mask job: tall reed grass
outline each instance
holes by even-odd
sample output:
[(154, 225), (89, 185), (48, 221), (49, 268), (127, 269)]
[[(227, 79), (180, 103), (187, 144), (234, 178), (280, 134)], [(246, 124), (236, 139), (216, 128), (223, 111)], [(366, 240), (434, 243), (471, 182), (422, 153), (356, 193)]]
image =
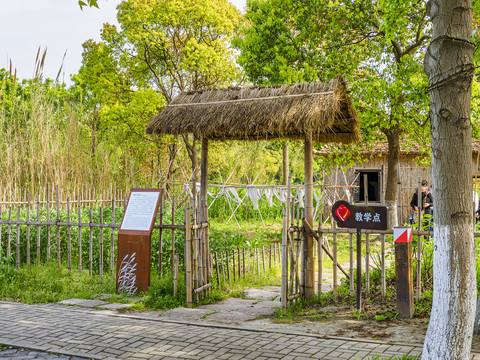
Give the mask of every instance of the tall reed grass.
[[(117, 189), (128, 189), (137, 185), (161, 186), (166, 180), (184, 183), (191, 181), (193, 171), (187, 148), (180, 138), (168, 137), (159, 138), (147, 137), (141, 128), (131, 129), (122, 118), (122, 113), (112, 122), (101, 118), (101, 104), (88, 104), (80, 86), (67, 88), (65, 84), (49, 79), (43, 79), (42, 75), (46, 52), (39, 49), (35, 64), (35, 72), (32, 79), (19, 81), (11, 63), (9, 70), (0, 69), (0, 194), (11, 193), (20, 188), (32, 195), (40, 193), (47, 184), (59, 186), (63, 193), (73, 192), (77, 189), (85, 187), (101, 192), (111, 189), (113, 183)], [(281, 182), (282, 144), (274, 142), (212, 142), (209, 157), (209, 181), (249, 184), (273, 184)], [(291, 143), (291, 169), (295, 183), (303, 181), (303, 146)], [(136, 119), (146, 127), (150, 118)]]
[(32, 194), (38, 193), (46, 184), (57, 185), (65, 191), (81, 188), (86, 186), (100, 191), (110, 189), (113, 183), (123, 189), (135, 186), (136, 183), (157, 182), (168, 158), (164, 146), (140, 141), (136, 144), (126, 143), (119, 133), (107, 127), (100, 128), (96, 122), (95, 113), (84, 109), (78, 101), (73, 100), (71, 95), (64, 85), (39, 78), (18, 83), (15, 75), (0, 69), (0, 191), (9, 193), (15, 188), (21, 188)]

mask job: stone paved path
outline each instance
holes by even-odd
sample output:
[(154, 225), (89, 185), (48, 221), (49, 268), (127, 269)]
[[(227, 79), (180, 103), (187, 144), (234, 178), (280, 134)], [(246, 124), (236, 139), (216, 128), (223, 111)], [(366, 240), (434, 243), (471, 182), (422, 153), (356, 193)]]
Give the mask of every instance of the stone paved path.
[[(173, 320), (120, 314), (116, 311), (59, 305), (60, 304), (33, 305), (5, 302), (0, 302), (0, 344), (18, 347), (0, 351), (0, 359), (33, 359), (56, 360), (105, 359), (258, 359), (323, 359), (327, 360), (348, 359), (367, 359), (375, 355), (385, 358), (407, 354), (412, 355), (420, 355), (422, 349), (420, 345), (389, 344), (380, 342), (319, 336), (312, 334), (301, 333), (296, 330), (259, 330), (246, 326), (233, 326)], [(471, 359), (480, 360), (480, 354), (473, 354)]]
[(85, 360), (85, 358), (78, 357), (72, 356), (67, 356), (58, 354), (54, 354), (46, 352), (20, 348), (11, 348), (11, 347), (3, 351), (0, 351), (0, 360)]
[(120, 315), (113, 311), (63, 306), (55, 304), (43, 305), (34, 305), (0, 302), (0, 343), (14, 346), (72, 356), (97, 359), (275, 359), (365, 359), (375, 355), (387, 356), (408, 354), (417, 355), (422, 351), (419, 346), (399, 345), (390, 345), (367, 341), (356, 341), (337, 338), (319, 337), (314, 335), (273, 331), (259, 331), (252, 329), (229, 326), (200, 324), (159, 319), (155, 320), (126, 315)]

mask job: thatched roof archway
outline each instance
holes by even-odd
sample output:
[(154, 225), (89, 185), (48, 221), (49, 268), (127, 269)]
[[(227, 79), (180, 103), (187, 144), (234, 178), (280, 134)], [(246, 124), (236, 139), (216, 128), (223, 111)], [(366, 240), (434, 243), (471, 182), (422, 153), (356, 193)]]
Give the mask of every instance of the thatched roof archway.
[[(344, 81), (340, 77), (324, 83), (316, 82), (292, 85), (240, 88), (214, 89), (180, 94), (150, 122), (146, 132), (157, 134), (185, 135), (192, 133), (202, 141), (201, 164), (201, 205), (200, 220), (205, 227), (204, 240), (207, 245), (205, 252), (205, 268), (209, 270), (207, 188), (208, 140), (268, 140), (281, 138), (305, 140), (305, 219), (313, 225), (313, 142), (351, 143), (360, 140), (359, 121), (348, 95)], [(305, 233), (304, 240), (304, 254), (302, 258), (302, 292), (308, 298), (314, 294), (313, 238)], [(281, 302), (286, 302), (286, 291)]]

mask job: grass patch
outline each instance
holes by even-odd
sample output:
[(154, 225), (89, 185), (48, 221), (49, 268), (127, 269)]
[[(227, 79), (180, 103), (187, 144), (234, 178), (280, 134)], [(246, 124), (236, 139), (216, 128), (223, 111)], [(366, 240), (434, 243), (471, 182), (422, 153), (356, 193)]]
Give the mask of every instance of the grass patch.
[(328, 294), (322, 294), (319, 298), (316, 294), (310, 299), (301, 298), (288, 307), (286, 308), (281, 308), (277, 309), (272, 320), (278, 323), (290, 323), (302, 320), (313, 320), (311, 321), (325, 320), (331, 317), (323, 307), (332, 303), (332, 297)]
[(28, 303), (51, 303), (73, 298), (91, 299), (97, 294), (115, 292), (115, 279), (110, 276), (104, 276), (101, 283), (97, 276), (90, 276), (86, 270), (80, 274), (75, 271), (69, 271), (64, 268), (58, 269), (56, 264), (51, 263), (50, 265), (25, 267), (18, 269), (5, 265), (0, 267), (0, 299)]
[(74, 298), (87, 299), (95, 299), (102, 295), (102, 299), (109, 302), (124, 303), (134, 303), (133, 309), (137, 310), (158, 309), (165, 309), (186, 305), (185, 298), (185, 285), (182, 274), (179, 275), (178, 290), (177, 295), (173, 297), (173, 280), (171, 276), (165, 276), (159, 279), (153, 272), (151, 276), (151, 285), (147, 291), (134, 296), (128, 296), (122, 293), (117, 294), (115, 289), (116, 281), (115, 277), (111, 275), (104, 276), (100, 282), (99, 276), (90, 276), (87, 270), (80, 274), (76, 271), (70, 271), (64, 268), (58, 269), (56, 264), (52, 263), (46, 266), (34, 266), (17, 269), (4, 263), (0, 268), (0, 299), (4, 300), (21, 302), (30, 304), (37, 303), (52, 303)]
[(273, 266), (270, 270), (267, 265), (265, 274), (262, 267), (259, 275), (256, 273), (251, 272), (239, 278), (237, 273), (236, 281), (233, 281), (233, 277), (232, 273), (230, 281), (224, 281), (221, 278), (220, 286), (218, 286), (216, 276), (211, 281), (216, 285), (213, 292), (217, 290), (229, 297), (234, 297), (241, 298), (243, 291), (249, 288), (260, 288), (266, 286), (281, 286), (281, 269), (279, 265), (277, 266)]
[(205, 319), (209, 316), (220, 312), (216, 311), (213, 311), (211, 312), (206, 314), (201, 317), (201, 319)]
[[(150, 287), (146, 292), (131, 296), (116, 292), (115, 287), (116, 278), (110, 274), (103, 277), (101, 282), (98, 276), (90, 276), (87, 270), (80, 274), (76, 271), (69, 271), (65, 268), (58, 269), (55, 263), (44, 266), (33, 266), (17, 269), (5, 261), (0, 264), (0, 300), (14, 301), (32, 304), (37, 303), (52, 303), (74, 298), (87, 299), (95, 299), (101, 297), (104, 301), (119, 303), (134, 303), (132, 307), (123, 311), (163, 310), (186, 306), (186, 287), (183, 272), (178, 275), (177, 295), (173, 296), (174, 282), (171, 274), (160, 277), (152, 270)], [(264, 274), (262, 269), (261, 275), (249, 274), (234, 282), (232, 273), (231, 281), (222, 281), (218, 287), (216, 277), (211, 278), (212, 288), (197, 305), (208, 304), (220, 301), (229, 297), (242, 297), (243, 290), (253, 287), (260, 287), (270, 285), (280, 285), (280, 267), (273, 267)]]

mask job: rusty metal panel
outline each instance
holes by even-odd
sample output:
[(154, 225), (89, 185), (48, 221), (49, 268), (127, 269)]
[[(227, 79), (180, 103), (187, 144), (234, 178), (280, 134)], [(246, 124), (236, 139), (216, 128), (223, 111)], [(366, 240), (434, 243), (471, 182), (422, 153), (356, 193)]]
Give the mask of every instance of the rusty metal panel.
[(117, 280), (116, 287), (117, 291), (123, 291), (129, 294), (133, 294), (139, 291), (145, 292), (150, 284), (150, 270), (151, 236), (147, 235), (123, 234), (119, 233), (118, 237), (117, 258)]

